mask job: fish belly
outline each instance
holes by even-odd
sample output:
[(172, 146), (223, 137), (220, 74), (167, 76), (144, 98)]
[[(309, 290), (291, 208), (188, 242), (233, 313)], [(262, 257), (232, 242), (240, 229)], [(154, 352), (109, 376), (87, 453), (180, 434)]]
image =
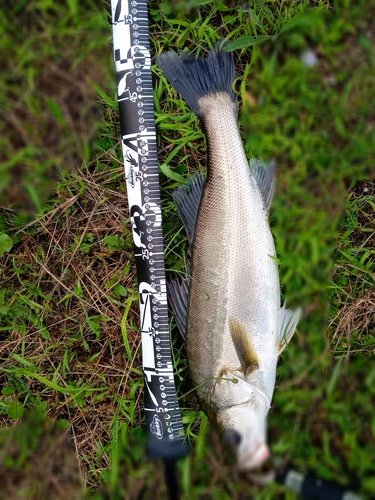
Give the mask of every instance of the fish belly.
[(207, 181), (202, 198), (195, 228), (195, 233), (192, 248), (191, 277), (187, 329), (187, 353), (192, 380), (195, 385), (203, 384), (197, 391), (200, 399), (209, 399), (215, 381), (204, 382), (216, 377), (225, 376), (225, 371), (240, 371), (240, 362), (233, 344), (229, 326), (230, 319), (235, 319), (245, 326), (258, 359), (259, 368), (252, 376), (261, 389), (271, 398), (273, 392), (277, 359), (277, 313), (280, 307), (279, 281), (274, 244), (268, 222), (268, 214), (256, 181), (251, 172), (244, 151), (237, 124), (236, 113), (232, 102), (219, 94), (204, 97), (205, 101), (201, 106), (204, 123), (208, 137), (209, 155), (209, 168)]

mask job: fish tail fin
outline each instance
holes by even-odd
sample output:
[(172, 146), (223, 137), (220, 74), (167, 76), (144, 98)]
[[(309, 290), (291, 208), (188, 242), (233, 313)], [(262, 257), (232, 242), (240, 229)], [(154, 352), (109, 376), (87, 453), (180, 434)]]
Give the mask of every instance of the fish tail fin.
[(218, 93), (228, 93), (234, 104), (237, 104), (237, 97), (231, 86), (236, 76), (232, 53), (223, 51), (223, 42), (219, 41), (209, 53), (207, 57), (197, 57), (193, 54), (183, 54), (179, 55), (174, 51), (163, 53), (155, 61), (173, 87), (177, 90), (196, 114), (201, 117), (201, 113), (199, 105), (199, 100), (206, 95)]

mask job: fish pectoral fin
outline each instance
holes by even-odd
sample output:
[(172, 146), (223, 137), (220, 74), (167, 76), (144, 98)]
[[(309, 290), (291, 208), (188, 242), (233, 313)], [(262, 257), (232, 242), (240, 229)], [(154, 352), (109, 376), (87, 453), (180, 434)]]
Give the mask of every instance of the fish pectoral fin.
[(280, 327), (278, 339), (278, 349), (279, 355), (289, 343), (295, 331), (302, 314), (301, 307), (293, 311), (285, 308), (285, 304), (280, 308), (279, 313), (279, 323)]
[(235, 318), (229, 318), (229, 327), (233, 343), (242, 368), (244, 375), (248, 375), (259, 368), (259, 362), (257, 354), (246, 328), (240, 321)]

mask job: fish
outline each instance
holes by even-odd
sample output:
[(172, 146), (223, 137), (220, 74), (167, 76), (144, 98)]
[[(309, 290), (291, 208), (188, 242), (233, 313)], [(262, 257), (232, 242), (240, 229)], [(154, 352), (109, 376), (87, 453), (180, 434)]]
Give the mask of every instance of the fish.
[(237, 97), (232, 87), (236, 76), (232, 53), (223, 50), (223, 45), (220, 41), (205, 57), (197, 57), (193, 54), (166, 52), (159, 55), (156, 62), (166, 78), (201, 120), (207, 137), (208, 163), (206, 174), (194, 174), (174, 192), (173, 197), (184, 225), (190, 245), (189, 279), (181, 283), (172, 280), (169, 290), (172, 307), (178, 325), (186, 340), (186, 350), (191, 380), (201, 407), (211, 421), (223, 431), (225, 441), (235, 453), (239, 470), (250, 471), (259, 467), (271, 456), (267, 440), (267, 419), (274, 391), (278, 358), (291, 339), (301, 315), (300, 309), (292, 311), (281, 305), (280, 284), (275, 246), (269, 223), (269, 216), (275, 185), (275, 165), (271, 163), (265, 167), (258, 159), (247, 160), (238, 126)]

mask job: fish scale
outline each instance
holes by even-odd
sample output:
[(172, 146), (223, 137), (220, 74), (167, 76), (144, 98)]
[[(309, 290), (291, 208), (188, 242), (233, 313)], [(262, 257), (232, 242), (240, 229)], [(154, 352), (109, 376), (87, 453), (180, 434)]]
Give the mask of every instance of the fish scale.
[(292, 312), (280, 306), (280, 288), (274, 243), (268, 221), (268, 216), (274, 189), (274, 171), (271, 165), (264, 169), (258, 161), (252, 161), (250, 168), (245, 154), (237, 124), (237, 99), (232, 89), (235, 73), (232, 55), (222, 50), (223, 42), (219, 42), (206, 58), (195, 58), (191, 55), (169, 52), (159, 56), (157, 63), (167, 78), (202, 120), (207, 135), (209, 160), (206, 182), (201, 182), (199, 177), (194, 176), (173, 195), (191, 244), (190, 287), (172, 282), (170, 288), (171, 303), (178, 324), (186, 337), (187, 354), (191, 378), (201, 405), (211, 420), (224, 431), (237, 454), (238, 467), (250, 470), (261, 465), (269, 455), (266, 439), (266, 421), (274, 389), (278, 356), (292, 337), (300, 316), (300, 311)]
[[(235, 106), (227, 94), (217, 95), (201, 98), (202, 116), (208, 138), (209, 159), (208, 176), (198, 215), (192, 251), (191, 273), (195, 277), (191, 285), (189, 302), (187, 348), (189, 364), (194, 384), (198, 385), (207, 379), (218, 376), (223, 367), (233, 371), (239, 368), (239, 360), (229, 330), (229, 317), (235, 318), (247, 326), (260, 362), (260, 371), (257, 375), (260, 387), (271, 399), (272, 391), (268, 388), (273, 386), (278, 355), (276, 334), (277, 324), (277, 314), (280, 304), (279, 279), (276, 262), (273, 258), (276, 254), (273, 239), (269, 228), (268, 217), (258, 186), (249, 168), (238, 129)], [(197, 392), (202, 394), (212, 389), (206, 384)], [(216, 331), (212, 336), (213, 324)], [(208, 235), (217, 235), (213, 239)], [(271, 362), (274, 368), (270, 370)]]

